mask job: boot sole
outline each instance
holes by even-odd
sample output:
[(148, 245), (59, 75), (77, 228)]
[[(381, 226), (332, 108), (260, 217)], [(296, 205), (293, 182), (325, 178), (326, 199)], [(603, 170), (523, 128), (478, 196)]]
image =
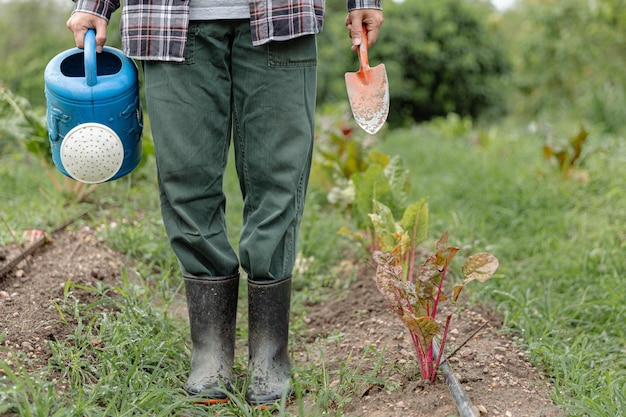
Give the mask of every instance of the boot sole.
[(194, 404), (210, 406), (213, 405), (225, 404), (229, 402), (231, 400), (228, 398), (224, 399), (201, 399), (194, 401)]
[[(228, 398), (226, 399), (210, 399), (200, 400), (194, 401), (194, 404), (209, 406), (216, 405), (225, 404), (231, 401)], [(253, 406), (254, 409), (260, 411), (266, 411), (275, 408), (279, 405), (275, 403), (274, 404)], [(285, 406), (289, 406), (293, 403), (293, 399), (292, 399), (285, 402)]]
[[(254, 409), (260, 411), (264, 411), (273, 409), (278, 407), (279, 400), (272, 404), (259, 405), (253, 406)], [(286, 399), (285, 406), (289, 406), (296, 400), (293, 398), (287, 400)]]

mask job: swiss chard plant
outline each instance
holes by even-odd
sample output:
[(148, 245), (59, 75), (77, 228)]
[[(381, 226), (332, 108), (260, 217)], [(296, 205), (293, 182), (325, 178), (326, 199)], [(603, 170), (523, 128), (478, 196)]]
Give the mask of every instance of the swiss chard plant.
[[(452, 314), (448, 311), (442, 321), (438, 316), (442, 303), (447, 301), (456, 302), (464, 286), (473, 281), (483, 282), (492, 277), (499, 265), (496, 257), (486, 252), (477, 253), (467, 258), (461, 269), (463, 280), (452, 286), (444, 285), (451, 271), (451, 262), (460, 249), (448, 245), (448, 233), (444, 232), (436, 244), (436, 252), (426, 258), (424, 262), (416, 266), (417, 246), (427, 238), (428, 207), (423, 200), (407, 207), (400, 221), (395, 221), (390, 209), (384, 204), (374, 201), (375, 212), (370, 215), (380, 249), (372, 254), (377, 265), (376, 278), (377, 287), (384, 296), (389, 307), (402, 321), (409, 331), (421, 369), (422, 377), (426, 380), (433, 382), (442, 357)], [(434, 342), (437, 337), (441, 338), (439, 354), (435, 354)]]
[(343, 211), (354, 220), (355, 231), (346, 225), (339, 232), (361, 245), (368, 248), (367, 257), (377, 247), (369, 215), (373, 210), (373, 201), (377, 200), (385, 204), (396, 215), (401, 215), (407, 205), (410, 186), (410, 175), (399, 156), (390, 156), (371, 148), (375, 144), (362, 134), (361, 129), (354, 129), (354, 123), (348, 118), (338, 119), (335, 116), (321, 119), (325, 122), (319, 129), (321, 133), (316, 138), (316, 150), (311, 180), (312, 185), (328, 190), (327, 200), (334, 207)]
[(316, 150), (313, 163), (314, 168), (311, 174), (311, 183), (328, 191), (327, 199), (335, 208), (346, 209), (349, 213), (352, 208), (355, 196), (353, 177), (364, 172), (372, 165), (379, 165), (384, 167), (390, 162), (388, 156), (375, 150), (371, 149), (375, 142), (370, 137), (366, 137), (359, 129), (355, 129), (355, 123), (346, 116), (339, 118), (334, 114), (330, 116), (325, 116), (319, 119), (319, 125), (316, 129), (318, 133), (315, 140)]

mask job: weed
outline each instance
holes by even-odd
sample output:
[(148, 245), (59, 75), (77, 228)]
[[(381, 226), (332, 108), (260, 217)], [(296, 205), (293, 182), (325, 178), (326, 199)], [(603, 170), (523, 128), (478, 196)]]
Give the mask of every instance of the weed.
[(570, 177), (575, 177), (583, 179), (588, 177), (579, 169), (583, 162), (583, 147), (587, 140), (589, 134), (587, 130), (581, 126), (578, 132), (570, 137), (563, 143), (558, 144), (554, 143), (546, 143), (543, 148), (544, 155), (546, 159), (556, 161), (558, 167), (562, 173)]

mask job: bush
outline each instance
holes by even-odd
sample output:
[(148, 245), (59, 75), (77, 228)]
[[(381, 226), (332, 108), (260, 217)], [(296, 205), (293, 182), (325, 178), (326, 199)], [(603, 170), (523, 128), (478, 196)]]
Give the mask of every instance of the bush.
[(509, 64), (494, 30), (486, 24), (492, 13), (491, 6), (481, 2), (469, 2), (462, 0), (443, 0), (435, 2), (427, 0), (412, 0), (398, 4), (391, 2), (385, 3), (385, 30), (381, 32), (380, 42), (385, 46), (373, 49), (371, 55), (372, 62), (385, 62), (390, 82), (391, 109), (389, 120), (392, 125), (404, 124), (406, 120), (422, 121), (453, 113), (463, 116), (477, 117), (501, 108), (502, 99), (498, 83), (501, 76), (509, 71)]

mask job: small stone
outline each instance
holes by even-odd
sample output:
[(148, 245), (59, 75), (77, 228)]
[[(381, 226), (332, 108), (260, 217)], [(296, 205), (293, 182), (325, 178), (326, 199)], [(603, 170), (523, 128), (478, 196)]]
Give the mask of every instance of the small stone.
[(475, 353), (471, 350), (469, 349), (465, 349), (460, 352), (461, 357), (466, 358), (474, 354)]
[(488, 412), (488, 411), (484, 405), (478, 405), (477, 408), (480, 414), (487, 414)]
[(10, 299), (11, 297), (9, 293), (5, 291), (0, 291), (0, 298), (5, 299)]

